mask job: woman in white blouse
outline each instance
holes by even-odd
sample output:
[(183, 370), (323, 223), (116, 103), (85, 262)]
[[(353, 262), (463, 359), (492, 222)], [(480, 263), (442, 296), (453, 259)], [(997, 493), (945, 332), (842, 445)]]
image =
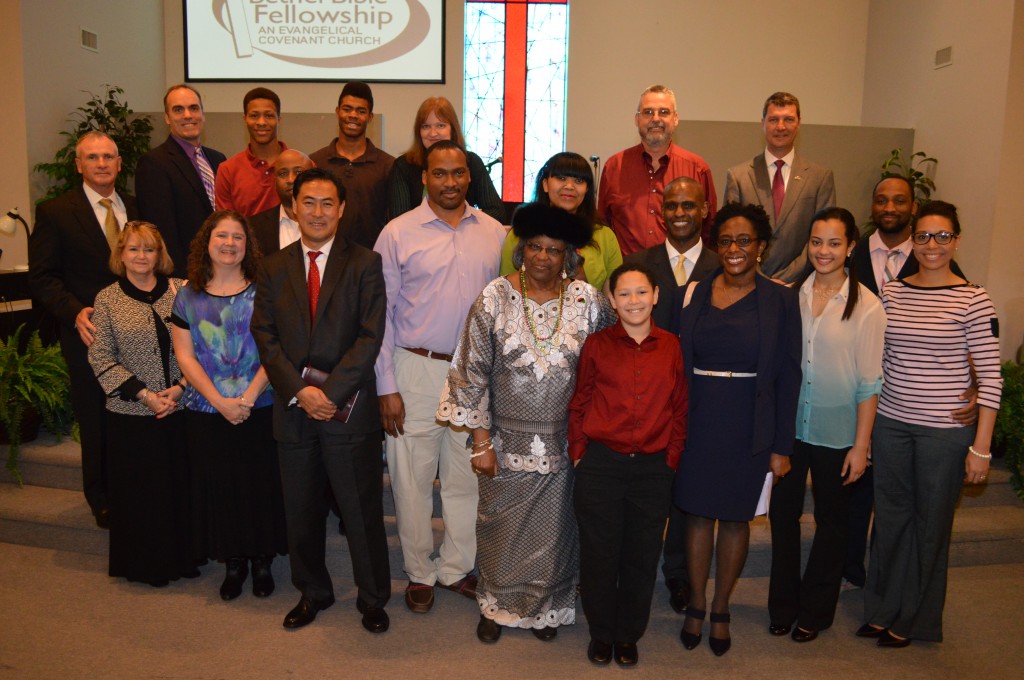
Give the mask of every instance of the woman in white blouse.
[[(778, 482), (771, 497), (772, 564), (769, 594), (770, 633), (781, 636), (791, 632), (793, 641), (807, 642), (832, 625), (839, 594), (847, 539), (849, 486), (860, 478), (868, 465), (871, 433), (881, 386), (883, 337), (886, 320), (880, 301), (857, 281), (855, 268), (846, 266), (860, 234), (850, 211), (835, 207), (821, 210), (813, 217), (807, 252), (813, 269), (797, 282), (803, 331), (802, 367), (803, 377), (798, 405), (795, 442), (791, 472)], [(813, 479), (815, 535), (805, 571), (801, 579), (800, 526), (808, 469)]]

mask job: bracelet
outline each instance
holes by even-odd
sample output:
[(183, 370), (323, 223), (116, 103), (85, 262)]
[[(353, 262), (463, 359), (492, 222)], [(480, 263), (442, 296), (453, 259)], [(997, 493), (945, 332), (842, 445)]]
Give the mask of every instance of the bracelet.
[(987, 460), (993, 459), (991, 452), (984, 454), (980, 453), (974, 449), (972, 444), (968, 449), (970, 454), (982, 459)]
[(144, 388), (144, 392), (142, 396), (139, 400), (139, 401), (145, 405), (147, 399), (150, 394), (150, 390), (147, 389), (149, 388)]
[(485, 455), (488, 451), (489, 450), (494, 450), (489, 447), (488, 448), (475, 453), (470, 454), (470, 459), (476, 458)]
[(491, 444), (492, 440), (493, 439), (489, 438), (485, 440), (480, 442), (473, 442), (471, 446), (474, 448), (479, 447), (485, 447), (485, 448)]

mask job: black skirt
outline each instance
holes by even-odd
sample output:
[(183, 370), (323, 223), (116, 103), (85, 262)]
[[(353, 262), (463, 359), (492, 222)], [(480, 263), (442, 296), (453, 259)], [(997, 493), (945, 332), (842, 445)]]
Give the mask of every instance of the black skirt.
[(107, 411), (108, 490), (110, 507), (109, 576), (149, 583), (176, 579), (194, 569), (190, 540), (189, 468), (184, 443), (184, 414), (176, 413), (159, 420), (152, 416), (121, 415)]
[(193, 544), (203, 553), (195, 556), (221, 560), (233, 557), (287, 554), (287, 544), (282, 493), (276, 446), (272, 431), (272, 406), (253, 410), (249, 418), (240, 425), (233, 425), (218, 413), (186, 412), (186, 438), (194, 472), (193, 523), (197, 535)]

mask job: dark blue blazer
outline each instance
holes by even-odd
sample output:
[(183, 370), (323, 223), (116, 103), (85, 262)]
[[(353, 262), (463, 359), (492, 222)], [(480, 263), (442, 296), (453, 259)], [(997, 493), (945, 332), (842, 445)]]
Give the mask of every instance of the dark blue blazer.
[[(796, 415), (801, 379), (801, 354), (802, 330), (797, 291), (776, 283), (758, 274), (756, 281), (760, 346), (757, 370), (752, 455), (772, 453), (788, 456), (792, 454), (795, 437)], [(693, 333), (701, 307), (710, 303), (712, 283), (721, 273), (720, 267), (695, 287), (690, 303), (682, 311), (680, 323), (680, 337), (687, 379), (692, 380), (694, 364), (693, 353)], [(720, 409), (727, 410), (731, 408), (731, 404), (721, 404)], [(752, 417), (747, 414), (734, 414), (736, 418)]]

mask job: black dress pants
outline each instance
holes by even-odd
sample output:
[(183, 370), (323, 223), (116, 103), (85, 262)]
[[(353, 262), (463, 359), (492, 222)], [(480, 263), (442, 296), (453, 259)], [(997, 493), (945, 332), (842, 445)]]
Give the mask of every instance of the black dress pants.
[[(797, 440), (791, 458), (792, 470), (773, 488), (769, 512), (772, 540), (772, 561), (769, 591), (769, 611), (771, 623), (781, 625), (797, 624), (806, 630), (819, 631), (832, 626), (837, 603), (846, 551), (848, 519), (849, 487), (843, 486), (844, 479), (840, 474), (848, 450), (813, 445)], [(800, 574), (801, 552), (800, 527), (808, 469), (811, 474), (816, 528), (809, 558), (802, 578)]]
[(331, 488), (338, 501), (344, 523), (359, 598), (369, 607), (384, 607), (391, 594), (389, 556), (383, 517), (383, 465), (380, 453), (379, 432), (344, 434), (333, 433), (334, 424), (304, 419), (301, 442), (279, 442), (278, 450), (287, 529), (289, 555), (293, 585), (304, 595), (318, 604), (326, 605), (334, 601), (333, 585), (325, 563), (326, 520), (328, 511), (327, 488)]
[(621, 642), (636, 643), (643, 635), (649, 620), (651, 603), (661, 551), (666, 516), (669, 510), (674, 471), (665, 464), (665, 453), (629, 455), (618, 453), (598, 442), (591, 442), (584, 457), (575, 469), (574, 505), (580, 536), (580, 589), (582, 602), (592, 639), (608, 643)]
[(88, 359), (88, 349), (74, 328), (60, 328), (60, 342), (62, 353), (68, 366), (71, 389), (71, 400), (76, 419), (79, 425), (84, 495), (93, 515), (108, 508), (106, 448), (105, 431), (105, 413), (106, 397), (96, 378)]

